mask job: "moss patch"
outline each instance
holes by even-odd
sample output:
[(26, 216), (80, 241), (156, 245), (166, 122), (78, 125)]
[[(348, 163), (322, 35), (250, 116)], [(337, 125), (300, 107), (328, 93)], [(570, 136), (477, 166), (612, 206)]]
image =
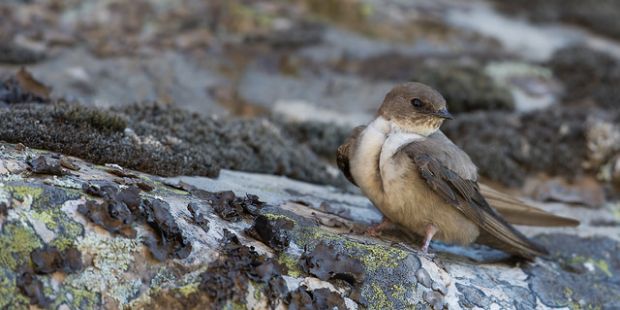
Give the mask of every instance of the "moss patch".
[(287, 267), (287, 275), (291, 276), (292, 277), (299, 277), (303, 274), (298, 264), (298, 258), (297, 258), (285, 253), (281, 253), (278, 257), (278, 262), (282, 265)]
[(42, 242), (31, 228), (21, 223), (15, 222), (6, 222), (3, 226), (0, 236), (0, 258), (0, 267), (4, 267), (13, 270), (22, 265), (30, 263), (30, 252), (33, 250), (42, 246)]
[(359, 258), (368, 269), (372, 271), (381, 268), (395, 268), (399, 266), (400, 262), (408, 256), (408, 253), (402, 250), (390, 247), (379, 245), (369, 245), (347, 240), (343, 242), (345, 248), (354, 252), (360, 250), (363, 254)]
[(317, 227), (305, 227), (300, 230), (298, 234), (299, 239), (298, 243), (303, 246), (308, 245), (313, 245), (317, 242), (324, 240), (330, 243), (342, 243), (342, 247), (349, 253), (353, 255), (360, 260), (369, 271), (374, 271), (381, 268), (395, 268), (399, 266), (400, 262), (408, 256), (408, 253), (402, 250), (388, 246), (376, 245), (370, 245), (344, 238), (343, 236), (327, 232)]
[[(164, 176), (187, 175), (217, 176), (220, 168), (274, 174), (317, 183), (344, 184), (344, 180), (329, 174), (319, 158), (306, 147), (300, 147), (296, 141), (283, 135), (276, 125), (264, 119), (217, 119), (162, 105), (136, 105), (120, 108), (114, 111), (63, 103), (45, 105), (23, 104), (18, 108), (0, 108), (0, 139), (13, 143), (22, 143), (29, 147), (45, 149), (86, 159), (96, 164), (115, 163), (127, 168)], [(131, 124), (131, 130), (125, 130), (127, 124)]]
[(369, 293), (366, 297), (369, 303), (369, 309), (393, 309), (394, 305), (388, 298), (386, 294), (382, 288), (376, 283), (371, 283)]
[(15, 199), (22, 201), (28, 197), (32, 197), (33, 200), (39, 199), (43, 193), (43, 189), (40, 187), (29, 185), (20, 185), (12, 186), (10, 185), (6, 187), (12, 194)]
[(58, 297), (55, 299), (51, 308), (55, 308), (64, 305), (70, 307), (68, 308), (74, 310), (83, 309), (98, 309), (101, 305), (101, 297), (98, 293), (83, 289), (79, 289), (66, 286), (63, 286), (61, 290), (57, 293)]
[(599, 259), (589, 258), (577, 255), (572, 258), (569, 261), (570, 264), (591, 264), (609, 277), (612, 277), (613, 275), (610, 270), (609, 264), (604, 260), (603, 259)]

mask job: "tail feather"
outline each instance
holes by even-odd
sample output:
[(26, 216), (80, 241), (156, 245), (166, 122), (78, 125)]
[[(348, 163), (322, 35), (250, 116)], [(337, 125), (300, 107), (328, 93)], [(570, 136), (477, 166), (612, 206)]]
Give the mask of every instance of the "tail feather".
[(479, 182), (481, 193), (490, 205), (494, 208), (510, 223), (516, 225), (539, 226), (553, 227), (566, 226), (579, 226), (579, 221), (574, 219), (560, 216), (553, 214), (530, 205), (514, 197), (496, 190)]

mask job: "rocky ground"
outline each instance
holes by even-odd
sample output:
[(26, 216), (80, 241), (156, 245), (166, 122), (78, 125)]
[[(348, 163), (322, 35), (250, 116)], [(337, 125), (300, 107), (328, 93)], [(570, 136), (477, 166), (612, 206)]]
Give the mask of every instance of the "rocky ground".
[[(616, 2), (551, 1), (537, 2), (338, 0), (234, 1), (12, 1), (0, 3), (0, 58), (0, 242), (6, 250), (0, 253), (0, 308), (34, 305), (45, 308), (198, 307), (207, 303), (217, 308), (288, 306), (294, 308), (508, 308), (527, 309), (553, 307), (614, 309), (620, 306), (618, 292), (620, 221), (618, 206), (620, 179), (620, 111), (616, 97), (620, 66)], [(557, 213), (581, 219), (578, 228), (522, 228), (551, 249), (552, 256), (529, 263), (506, 261), (501, 253), (478, 247), (465, 249), (434, 243), (435, 257), (417, 253), (416, 241), (389, 234), (379, 239), (364, 237), (361, 231), (381, 216), (334, 167), (334, 151), (353, 127), (371, 119), (384, 94), (395, 84), (410, 79), (430, 84), (444, 94), (456, 119), (445, 124), (443, 131), (471, 155), (485, 181)]]
[(94, 165), (72, 157), (4, 143), (0, 160), (1, 256), (0, 306), (15, 309), (33, 305), (45, 308), (79, 309), (92, 308), (250, 308), (254, 309), (287, 307), (292, 309), (327, 308), (352, 309), (451, 308), (493, 307), (527, 309), (550, 307), (586, 308), (591, 307), (614, 308), (619, 307), (620, 241), (615, 224), (609, 222), (620, 209), (619, 205), (583, 212), (577, 208), (555, 203), (541, 206), (555, 212), (580, 217), (582, 223), (579, 227), (524, 231), (547, 247), (551, 253), (549, 257), (531, 262), (514, 261), (501, 252), (480, 246), (465, 248), (433, 243), (431, 255), (421, 253), (414, 244), (420, 240), (404, 240), (396, 231), (377, 239), (363, 235), (364, 228), (381, 217), (365, 198), (330, 187), (313, 185), (280, 177), (222, 170), (218, 179), (199, 177), (163, 178), (121, 168), (116, 165)]

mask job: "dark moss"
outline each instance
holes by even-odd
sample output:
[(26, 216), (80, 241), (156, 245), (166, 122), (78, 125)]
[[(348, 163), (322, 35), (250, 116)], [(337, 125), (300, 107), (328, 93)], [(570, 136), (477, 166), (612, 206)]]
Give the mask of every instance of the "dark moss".
[(294, 140), (287, 137), (278, 126), (264, 119), (237, 119), (221, 120), (196, 114), (170, 107), (155, 104), (151, 105), (134, 105), (118, 111), (129, 116), (137, 134), (141, 136), (150, 136), (160, 137), (163, 142), (169, 137), (180, 139), (182, 143), (176, 144), (177, 148), (183, 149), (187, 148), (194, 153), (206, 154), (222, 168), (280, 175), (284, 175), (297, 179), (324, 184), (344, 184), (344, 180), (333, 177), (326, 172), (325, 166), (316, 155), (305, 146), (301, 146)]
[(512, 110), (514, 106), (513, 98), (508, 90), (498, 85), (485, 73), (480, 65), (463, 65), (439, 59), (435, 65), (424, 59), (411, 57), (398, 54), (388, 53), (369, 58), (361, 62), (358, 73), (363, 76), (379, 80), (404, 81), (410, 80), (427, 84), (437, 89), (446, 98), (450, 112), (455, 113), (478, 110)]
[(30, 271), (21, 271), (17, 277), (16, 281), (16, 285), (22, 294), (29, 298), (30, 304), (40, 306), (38, 307), (45, 308), (53, 301), (46, 296), (45, 297), (43, 283)]
[(187, 208), (190, 213), (191, 214), (193, 223), (198, 226), (202, 228), (205, 232), (209, 232), (209, 222), (205, 215), (200, 209), (199, 205), (195, 203), (189, 203), (187, 207)]
[(532, 112), (520, 115), (497, 112), (482, 112), (461, 115), (454, 120), (446, 123), (442, 128), (448, 136), (467, 152), (480, 169), (480, 174), (493, 180), (509, 185), (520, 185), (528, 172), (546, 172), (552, 175), (561, 175), (572, 177), (583, 172), (582, 163), (586, 158), (586, 125), (584, 121), (590, 113), (595, 113), (595, 110), (579, 108), (567, 108), (559, 109), (552, 107), (545, 110)]
[(59, 271), (63, 271), (67, 273), (74, 273), (80, 271), (83, 265), (82, 263), (81, 254), (75, 247), (70, 247), (63, 250), (62, 251), (55, 247), (51, 246), (45, 246), (45, 247), (31, 251), (30, 256), (34, 271), (39, 274), (50, 274)]
[(241, 244), (237, 236), (225, 229), (222, 241), (222, 253), (216, 261), (210, 264), (208, 269), (201, 276), (200, 289), (206, 293), (212, 300), (216, 308), (220, 308), (229, 302), (244, 302), (246, 293), (251, 281), (265, 285), (265, 293), (270, 296), (269, 301), (272, 305), (277, 304), (278, 299), (286, 296), (286, 286), (282, 277), (283, 267), (275, 260), (259, 254), (252, 248)]
[(577, 24), (604, 35), (620, 38), (620, 2), (612, 0), (589, 1), (577, 0), (554, 0), (542, 1), (530, 0), (508, 1), (495, 0), (497, 7), (510, 14), (516, 14), (528, 16), (534, 21), (543, 22), (563, 22)]
[(422, 70), (418, 73), (413, 73), (411, 80), (421, 82), (429, 85), (435, 88), (443, 95), (447, 102), (450, 111), (454, 113), (464, 112), (478, 110), (514, 110), (514, 104), (512, 96), (508, 90), (498, 85), (494, 82), (484, 73), (480, 67), (468, 66), (443, 66), (426, 70)]
[(9, 206), (8, 204), (4, 202), (0, 202), (0, 216), (6, 217), (8, 214)]
[(89, 200), (78, 206), (78, 212), (82, 214), (91, 221), (96, 224), (101, 226), (108, 231), (114, 234), (120, 234), (134, 239), (136, 233), (133, 227), (133, 222), (143, 217), (140, 207), (141, 202), (139, 194), (139, 189), (132, 187), (125, 189), (119, 191), (113, 183), (100, 185), (102, 186), (91, 183), (83, 187), (86, 193), (104, 198), (102, 202), (98, 202), (93, 200)]
[(98, 164), (115, 163), (125, 167), (150, 173), (168, 176), (182, 174), (190, 174), (212, 176), (216, 176), (220, 169), (207, 154), (192, 150), (190, 146), (185, 144), (179, 148), (166, 147), (156, 143), (140, 143), (125, 135), (122, 130), (125, 126), (123, 118), (117, 114), (108, 111), (76, 105), (64, 104), (55, 104), (50, 106), (36, 105), (27, 105), (23, 108), (0, 109), (0, 116), (3, 120), (0, 124), (0, 139), (14, 143), (22, 143), (30, 147), (46, 149), (69, 155), (80, 157)]
[(136, 185), (121, 189), (113, 183), (108, 181), (92, 181), (84, 185), (84, 192), (104, 199), (101, 203), (91, 200), (78, 206), (78, 211), (94, 223), (115, 234), (120, 234), (134, 239), (136, 233), (134, 224), (145, 223), (154, 231), (153, 235), (147, 236), (142, 240), (156, 260), (163, 261), (170, 258), (181, 259), (186, 258), (192, 252), (192, 245), (185, 239), (180, 228), (170, 212), (170, 207), (168, 203), (159, 199), (141, 199), (140, 190)]
[(280, 127), (281, 126), (286, 135), (302, 144), (306, 145), (315, 153), (329, 160), (335, 160), (335, 151), (345, 140), (351, 132), (351, 128), (349, 127), (331, 124), (327, 124), (324, 122), (281, 122), (276, 121)]
[(552, 57), (548, 64), (551, 68), (556, 76), (562, 81), (565, 87), (564, 102), (569, 103), (577, 103), (592, 100), (596, 104), (604, 108), (618, 110), (620, 107), (617, 103), (617, 99), (620, 95), (620, 90), (617, 86), (620, 82), (620, 61), (607, 54), (584, 47), (576, 46), (572, 46), (557, 51)]
[[(164, 176), (181, 175), (200, 175), (212, 177), (217, 176), (220, 168), (284, 175), (297, 179), (323, 184), (342, 185), (345, 181), (329, 174), (324, 163), (305, 146), (301, 146), (294, 140), (283, 135), (278, 127), (266, 120), (219, 120), (169, 107), (154, 105), (135, 105), (115, 112), (72, 104), (59, 103), (50, 105), (23, 104), (18, 107), (0, 109), (0, 117), (4, 120), (0, 125), (0, 139), (14, 143), (22, 143), (30, 147), (46, 149), (83, 158), (98, 164), (115, 163), (127, 168)], [(132, 124), (132, 130), (125, 130), (127, 124)]]
[(154, 237), (147, 238), (144, 242), (147, 246), (154, 257), (160, 261), (164, 261), (167, 259), (183, 259), (191, 255), (192, 247), (191, 243), (187, 241), (183, 234), (181, 229), (170, 212), (170, 207), (168, 203), (160, 199), (144, 200), (144, 211), (147, 224), (155, 231)]
[(312, 291), (308, 291), (306, 286), (301, 286), (295, 291), (291, 292), (287, 298), (288, 309), (293, 310), (329, 309), (348, 309), (342, 296), (341, 295), (326, 288), (316, 289)]
[(364, 267), (358, 259), (338, 253), (334, 247), (320, 242), (312, 251), (304, 253), (300, 259), (300, 263), (302, 270), (323, 280), (333, 280), (338, 279), (343, 280), (353, 285), (358, 285), (362, 283), (365, 277)]
[(121, 132), (128, 126), (126, 118), (122, 115), (115, 113), (111, 113), (107, 111), (94, 108), (88, 108), (78, 105), (61, 105), (59, 109), (53, 110), (53, 117), (60, 121), (72, 124), (87, 124), (96, 130), (103, 132)]
[(294, 226), (294, 222), (284, 218), (271, 218), (264, 215), (260, 215), (255, 219), (251, 228), (246, 231), (251, 236), (263, 242), (273, 249), (279, 251), (285, 249), (289, 244), (289, 232)]
[(246, 197), (237, 197), (232, 191), (214, 192), (210, 192), (194, 188), (190, 190), (191, 194), (205, 200), (207, 202), (214, 208), (214, 210), (222, 219), (235, 222), (240, 220), (243, 215), (246, 214), (252, 216), (256, 216), (259, 209), (265, 206), (264, 202), (260, 201), (256, 195), (247, 194)]
[(11, 64), (30, 64), (35, 63), (44, 59), (46, 54), (39, 52), (13, 44), (6, 42), (0, 42), (0, 63)]

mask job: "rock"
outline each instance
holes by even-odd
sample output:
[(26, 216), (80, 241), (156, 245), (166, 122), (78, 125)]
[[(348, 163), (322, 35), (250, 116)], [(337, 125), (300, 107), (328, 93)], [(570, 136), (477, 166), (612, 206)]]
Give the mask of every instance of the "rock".
[(590, 6), (587, 2), (576, 0), (554, 0), (541, 2), (528, 0), (514, 2), (496, 1), (497, 7), (503, 10), (505, 13), (523, 15), (527, 16), (535, 21), (546, 23), (554, 22), (565, 22), (579, 25), (601, 34), (617, 38), (620, 37), (620, 27), (619, 16), (620, 4), (615, 1), (604, 1), (600, 2), (595, 6)]
[(531, 111), (545, 108), (557, 102), (561, 89), (561, 84), (554, 78), (550, 69), (544, 66), (529, 64), (524, 62), (504, 61), (490, 62), (485, 67), (485, 73), (491, 77), (496, 83), (510, 90), (514, 100), (516, 111)]
[[(531, 308), (577, 304), (587, 307), (616, 307), (620, 269), (617, 255), (620, 238), (608, 232), (609, 227), (581, 225), (576, 234), (559, 234), (549, 229), (540, 231), (535, 238), (549, 247), (553, 260), (537, 259), (532, 263), (495, 262), (491, 264), (466, 259), (472, 248), (446, 245), (433, 247), (434, 257), (418, 252), (417, 245), (395, 234), (376, 239), (351, 231), (354, 224), (375, 222), (381, 218), (365, 198), (340, 191), (332, 187), (314, 185), (280, 177), (223, 170), (218, 178), (188, 177), (168, 179), (126, 169), (121, 171), (154, 184), (150, 191), (126, 184), (107, 167), (93, 165), (77, 159), (71, 159), (77, 170), (59, 176), (23, 174), (0, 175), (0, 205), (5, 206), (0, 217), (0, 288), (0, 307), (22, 308), (32, 304), (44, 308), (80, 309), (105, 307), (118, 308), (197, 308), (239, 307), (263, 309), (282, 306), (292, 309), (337, 307), (341, 309), (443, 308), (480, 307), (484, 309), (505, 308)], [(1, 162), (25, 161), (30, 151), (51, 158), (59, 155), (39, 150), (17, 151), (15, 145), (2, 143)], [(237, 214), (234, 221), (224, 212), (215, 212), (218, 205), (234, 208)], [(605, 208), (589, 211), (610, 218), (611, 210)], [(99, 213), (77, 212), (90, 203)], [(114, 225), (132, 230), (135, 234), (119, 234)], [(343, 225), (329, 225), (327, 219), (337, 220)]]
[(402, 82), (407, 80), (425, 83), (435, 88), (445, 97), (450, 111), (454, 113), (482, 110), (514, 110), (514, 103), (511, 93), (504, 87), (495, 82), (484, 70), (484, 66), (478, 65), (465, 65), (440, 59), (435, 60), (431, 59), (417, 58), (392, 53), (388, 53), (363, 60), (359, 65), (358, 74), (377, 80), (385, 80)]
[(417, 282), (423, 285), (428, 288), (431, 288), (432, 283), (431, 280), (430, 276), (427, 271), (423, 269), (419, 269), (416, 273), (416, 276)]
[[(306, 145), (315, 153), (332, 161), (335, 156), (335, 150), (344, 142), (351, 132), (354, 126), (339, 125), (325, 121), (306, 121), (302, 122), (290, 121), (291, 122), (280, 121), (284, 133), (300, 143)], [(356, 124), (359, 125), (367, 123), (365, 122)]]
[(577, 179), (570, 184), (564, 180), (557, 178), (541, 182), (533, 182), (526, 187), (532, 188), (531, 196), (540, 201), (557, 201), (569, 204), (578, 204), (593, 208), (601, 207), (606, 201), (604, 189), (599, 182), (592, 178), (588, 178), (583, 177)]
[(567, 104), (584, 104), (593, 103), (605, 109), (617, 110), (618, 106), (615, 99), (618, 95), (618, 91), (616, 86), (620, 81), (620, 61), (605, 52), (598, 51), (582, 46), (570, 46), (557, 51), (548, 63), (554, 74), (564, 85), (565, 93), (562, 100)]
[(522, 185), (527, 173), (543, 172), (553, 176), (564, 176), (571, 178), (585, 172), (584, 164), (587, 160), (587, 139), (586, 134), (588, 126), (584, 120), (589, 116), (599, 113), (598, 109), (588, 109), (577, 107), (557, 109), (552, 106), (546, 109), (529, 112), (519, 115), (496, 112), (480, 112), (461, 115), (452, 121), (446, 122), (442, 128), (447, 135), (468, 154), (479, 167), (481, 175), (508, 185)]
[(45, 53), (13, 43), (4, 42), (0, 42), (0, 63), (11, 64), (32, 64), (38, 62), (42, 60), (46, 57)]
[(61, 167), (60, 160), (49, 157), (44, 156), (40, 156), (35, 159), (29, 160), (28, 163), (30, 170), (31, 171), (36, 174), (45, 174), (61, 176), (64, 173)]
[[(220, 120), (161, 105), (135, 105), (114, 111), (64, 103), (54, 103), (47, 105), (25, 104), (23, 108), (0, 108), (0, 116), (4, 121), (0, 123), (0, 139), (11, 142), (20, 142), (30, 147), (40, 147), (88, 159), (98, 164), (115, 163), (126, 167), (164, 176), (187, 174), (209, 176), (216, 176), (221, 168), (234, 168), (240, 170), (278, 174), (304, 180), (343, 186), (345, 179), (329, 171), (328, 166), (305, 146), (299, 146), (297, 141), (285, 135), (279, 127), (266, 119), (246, 120)], [(30, 103), (30, 98), (20, 98), (20, 103)], [(132, 131), (126, 130), (131, 122)]]
[(22, 68), (13, 76), (3, 79), (0, 83), (0, 103), (4, 103), (11, 104), (28, 102), (29, 103), (47, 103), (51, 101), (49, 99), (50, 89), (38, 81), (26, 70)]

